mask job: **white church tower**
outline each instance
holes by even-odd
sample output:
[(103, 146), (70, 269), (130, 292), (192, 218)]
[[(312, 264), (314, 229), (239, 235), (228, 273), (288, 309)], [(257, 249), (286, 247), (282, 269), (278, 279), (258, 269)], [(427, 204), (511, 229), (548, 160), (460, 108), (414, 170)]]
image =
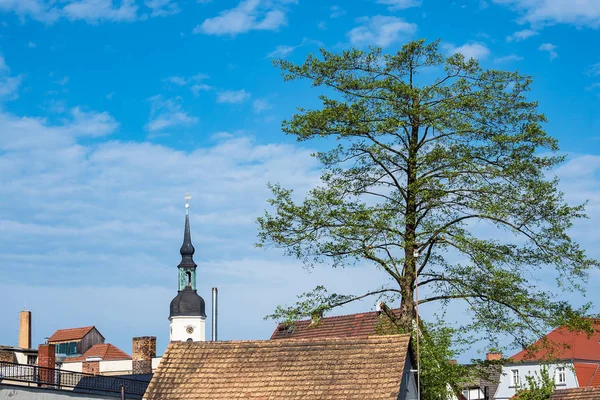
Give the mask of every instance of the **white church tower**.
[(189, 205), (188, 201), (192, 198), (186, 192), (186, 213), (184, 235), (184, 239), (180, 251), (182, 259), (178, 267), (178, 295), (171, 301), (169, 318), (170, 324), (170, 341), (205, 341), (205, 322), (206, 318), (205, 309), (205, 302), (203, 298), (197, 294), (196, 287), (196, 265), (193, 260), (193, 255), (195, 250), (191, 242), (191, 237), (189, 219)]

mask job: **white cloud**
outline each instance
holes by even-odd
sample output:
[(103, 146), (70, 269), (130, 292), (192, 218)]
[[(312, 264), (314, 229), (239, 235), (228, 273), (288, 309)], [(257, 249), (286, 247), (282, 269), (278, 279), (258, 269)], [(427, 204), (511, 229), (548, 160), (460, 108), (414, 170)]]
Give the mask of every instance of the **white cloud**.
[(193, 125), (198, 123), (198, 118), (190, 115), (182, 109), (179, 98), (164, 99), (160, 94), (149, 98), (151, 105), (150, 119), (146, 126), (146, 130), (153, 133), (176, 127), (184, 127)]
[(472, 58), (477, 59), (483, 59), (487, 57), (490, 53), (490, 52), (486, 45), (481, 43), (474, 42), (472, 43), (468, 43), (458, 47), (448, 44), (443, 45), (443, 47), (447, 52), (450, 55), (458, 53), (462, 54), (467, 60)]
[(272, 58), (284, 58), (293, 52), (298, 46), (278, 45), (275, 49), (267, 55), (267, 57)]
[(409, 8), (413, 7), (417, 7), (421, 6), (422, 2), (421, 0), (377, 0), (377, 3), (386, 5), (388, 6), (390, 10), (396, 10)]
[(591, 76), (599, 76), (600, 74), (600, 62), (597, 63), (592, 65), (587, 68), (586, 73)]
[(507, 36), (506, 39), (509, 42), (515, 41), (518, 42), (524, 40), (528, 38), (539, 34), (538, 32), (533, 30), (527, 29), (515, 32), (511, 35)]
[(28, 48), (35, 48), (36, 46), (37, 45), (33, 42), (29, 41), (27, 45)]
[(66, 86), (64, 85), (68, 84), (70, 78), (68, 77), (70, 76), (66, 76), (54, 82), (57, 84), (61, 86)]
[(364, 17), (357, 20), (362, 24), (354, 28), (347, 34), (351, 43), (356, 46), (377, 45), (375, 46), (385, 47), (391, 44), (412, 36), (416, 32), (417, 28), (416, 24), (406, 22), (400, 18), (389, 16), (384, 16), (379, 15), (371, 17)]
[(138, 18), (137, 14), (138, 8), (134, 0), (123, 0), (118, 6), (111, 0), (78, 0), (72, 1), (63, 7), (62, 11), (67, 19), (73, 20), (83, 20), (89, 23), (96, 23), (104, 21), (123, 22), (128, 22), (136, 20)]
[(538, 50), (546, 52), (548, 52), (550, 60), (552, 60), (559, 56), (555, 50), (558, 47), (553, 44), (549, 43), (544, 43), (539, 46)]
[(176, 76), (167, 77), (163, 80), (165, 83), (177, 86), (182, 87), (188, 86), (190, 90), (194, 93), (197, 97), (201, 91), (208, 91), (213, 89), (209, 84), (199, 83), (202, 81), (209, 78), (209, 76), (202, 73), (200, 73), (190, 77)]
[(330, 18), (337, 18), (342, 16), (346, 14), (346, 10), (342, 9), (341, 7), (336, 5), (332, 5), (331, 7), (330, 5)]
[(22, 82), (22, 75), (10, 76), (10, 69), (5, 60), (3, 56), (0, 55), (0, 100), (12, 100), (18, 98), (18, 90)]
[(195, 27), (193, 33), (202, 33), (212, 35), (228, 35), (233, 36), (255, 30), (276, 30), (283, 26), (287, 25), (287, 19), (285, 10), (283, 6), (293, 1), (278, 0), (243, 0), (234, 8), (223, 11), (216, 17), (206, 19), (203, 23)]
[(186, 78), (179, 76), (173, 76), (165, 79), (166, 82), (179, 86), (184, 86), (188, 84), (188, 82)]
[(95, 137), (108, 135), (113, 133), (119, 127), (119, 123), (111, 115), (106, 112), (99, 113), (97, 112), (83, 112), (80, 107), (76, 107), (71, 110), (72, 119), (65, 127), (72, 136), (90, 136)]
[(557, 24), (570, 24), (595, 28), (600, 27), (600, 2), (596, 0), (578, 0), (574, 1), (558, 0), (494, 0), (495, 3), (507, 5), (517, 10), (521, 13), (521, 22), (526, 22), (538, 26)]
[(0, 0), (0, 11), (11, 12), (23, 18), (27, 17), (40, 22), (53, 23), (62, 18), (73, 20), (82, 20), (92, 24), (103, 22), (131, 22), (153, 17), (171, 15), (179, 12), (178, 0), (143, 0), (143, 3), (150, 13), (142, 12), (140, 6), (142, 0), (63, 0), (59, 1), (53, 0)]
[(217, 103), (239, 103), (244, 101), (248, 99), (251, 95), (244, 89), (239, 90), (226, 90), (222, 91), (217, 94)]
[(286, 45), (280, 45), (276, 46), (275, 50), (267, 54), (267, 58), (285, 58), (298, 48), (308, 45), (314, 45), (318, 46), (323, 47), (323, 43), (317, 40), (313, 40), (306, 37), (304, 37), (300, 44), (294, 46)]
[(496, 63), (513, 62), (522, 61), (524, 58), (520, 56), (513, 54), (506, 56), (497, 58), (493, 61)]
[(190, 89), (194, 94), (194, 95), (198, 96), (200, 92), (205, 91), (209, 91), (213, 89), (212, 86), (205, 84), (195, 84), (191, 86)]
[(145, 5), (151, 9), (151, 16), (166, 16), (176, 14), (181, 11), (178, 4), (177, 4), (176, 0), (145, 0)]
[(267, 110), (271, 109), (273, 106), (265, 99), (255, 99), (253, 103), (253, 108), (255, 112), (260, 113)]

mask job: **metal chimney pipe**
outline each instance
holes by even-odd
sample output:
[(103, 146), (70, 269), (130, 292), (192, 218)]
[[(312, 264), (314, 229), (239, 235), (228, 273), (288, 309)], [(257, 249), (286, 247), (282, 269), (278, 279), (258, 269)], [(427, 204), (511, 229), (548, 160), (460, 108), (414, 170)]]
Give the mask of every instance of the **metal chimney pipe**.
[(217, 341), (217, 304), (218, 290), (215, 286), (212, 289), (212, 341)]

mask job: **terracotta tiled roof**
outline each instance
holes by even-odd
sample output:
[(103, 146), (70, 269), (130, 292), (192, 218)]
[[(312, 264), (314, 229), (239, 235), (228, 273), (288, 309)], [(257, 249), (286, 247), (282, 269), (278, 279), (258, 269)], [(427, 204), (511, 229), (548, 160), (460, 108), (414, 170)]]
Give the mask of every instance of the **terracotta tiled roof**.
[(600, 387), (593, 387), (589, 388), (583, 388), (567, 389), (555, 390), (552, 394), (550, 398), (552, 400), (585, 400), (600, 399)]
[(595, 333), (589, 337), (586, 333), (571, 331), (564, 327), (560, 327), (554, 330), (544, 337), (547, 341), (545, 346), (541, 339), (536, 342), (532, 345), (534, 351), (523, 350), (511, 357), (514, 361), (537, 361), (546, 359), (573, 360), (579, 360), (600, 361), (600, 320), (594, 323)]
[[(293, 326), (288, 326), (284, 324), (279, 324), (273, 333), (270, 339), (280, 339), (293, 338), (297, 339), (304, 338), (350, 337), (365, 337), (379, 333), (378, 328), (386, 328), (389, 323), (389, 319), (383, 314), (379, 315), (376, 311), (363, 313), (321, 318), (317, 324), (313, 324), (311, 320), (296, 321)], [(393, 310), (395, 313), (399, 310)]]
[(84, 361), (90, 357), (95, 357), (100, 358), (105, 361), (108, 360), (128, 360), (132, 357), (115, 346), (111, 344), (94, 344), (89, 350), (85, 352), (82, 356), (69, 358), (65, 359), (65, 362), (75, 362)]
[(347, 400), (382, 399), (397, 399), (402, 381), (406, 357), (409, 350), (410, 335), (391, 335), (366, 338), (335, 338), (263, 341), (201, 342), (170, 342), (143, 398), (150, 400), (168, 399), (225, 400), (245, 399), (254, 400), (279, 399), (294, 400), (341, 399)]
[(575, 362), (574, 367), (578, 382), (579, 387), (600, 386), (600, 364), (594, 363), (589, 363)]
[(95, 327), (93, 326), (88, 326), (86, 327), (75, 328), (63, 329), (58, 330), (47, 340), (51, 343), (54, 342), (58, 342), (72, 340), (77, 340), (81, 339)]

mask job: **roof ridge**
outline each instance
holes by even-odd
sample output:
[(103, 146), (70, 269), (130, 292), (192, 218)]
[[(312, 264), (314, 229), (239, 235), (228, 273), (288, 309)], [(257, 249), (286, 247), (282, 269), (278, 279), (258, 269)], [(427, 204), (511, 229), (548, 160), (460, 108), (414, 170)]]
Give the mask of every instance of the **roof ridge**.
[(211, 341), (197, 342), (177, 341), (173, 341), (170, 343), (191, 345), (195, 343), (210, 344), (214, 343), (220, 345), (227, 344), (262, 343), (274, 346), (279, 346), (283, 343), (310, 342), (321, 342), (325, 341), (332, 342), (342, 342), (375, 341), (387, 339), (393, 339), (406, 337), (410, 337), (410, 334), (392, 334), (388, 335), (369, 335), (365, 337), (350, 336), (326, 337), (294, 338), (288, 338), (285, 340), (271, 340), (267, 339), (249, 340), (227, 340)]
[(93, 325), (89, 326), (77, 327), (71, 328), (67, 328), (57, 329), (57, 333), (59, 331), (69, 330), (80, 329), (90, 329), (96, 327)]
[[(356, 316), (361, 315), (367, 315), (376, 313), (379, 311), (363, 311), (365, 312), (360, 312), (356, 313), (339, 315), (323, 317), (319, 317), (319, 321), (337, 318), (344, 318)], [(295, 320), (294, 323), (303, 322), (308, 322), (313, 320), (309, 318), (306, 319), (303, 319)], [(395, 309), (390, 309), (395, 312), (396, 311), (400, 309), (398, 308), (393, 308)], [(279, 322), (278, 325), (284, 324), (288, 324), (285, 322)]]

